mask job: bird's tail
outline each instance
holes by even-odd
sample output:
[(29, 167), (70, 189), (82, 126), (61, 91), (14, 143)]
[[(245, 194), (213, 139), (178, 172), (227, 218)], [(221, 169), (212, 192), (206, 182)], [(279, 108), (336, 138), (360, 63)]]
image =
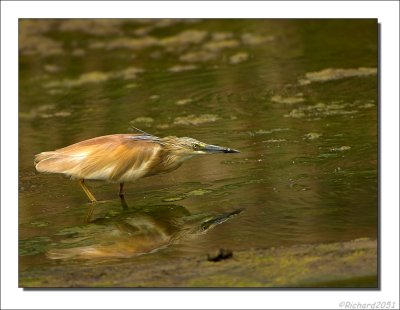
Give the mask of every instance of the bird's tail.
[(43, 153), (36, 154), (34, 160), (34, 164), (35, 166), (42, 161), (51, 157), (56, 154), (54, 153), (56, 152), (41, 152)]
[(35, 167), (38, 172), (61, 172), (57, 170), (59, 170), (55, 164), (59, 158), (60, 157), (58, 153), (54, 151), (49, 151), (51, 152), (43, 152), (35, 155), (34, 162)]
[(71, 248), (63, 249), (50, 249), (46, 254), (47, 257), (51, 259), (63, 259), (80, 258), (87, 259), (99, 257), (102, 257), (101, 252), (99, 250), (92, 246), (84, 246), (82, 247)]

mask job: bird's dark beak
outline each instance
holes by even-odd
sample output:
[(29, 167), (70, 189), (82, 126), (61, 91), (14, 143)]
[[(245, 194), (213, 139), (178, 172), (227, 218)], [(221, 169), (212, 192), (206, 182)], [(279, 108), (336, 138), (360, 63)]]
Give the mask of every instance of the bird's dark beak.
[(237, 150), (228, 148), (212, 145), (206, 145), (203, 149), (204, 152), (212, 154), (213, 153), (241, 153)]

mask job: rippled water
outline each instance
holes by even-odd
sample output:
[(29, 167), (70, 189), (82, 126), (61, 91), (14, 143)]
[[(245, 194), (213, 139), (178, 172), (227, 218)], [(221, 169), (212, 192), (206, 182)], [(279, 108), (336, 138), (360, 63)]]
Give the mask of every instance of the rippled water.
[[(134, 261), (159, 261), (164, 258), (204, 254), (212, 249), (222, 247), (237, 250), (287, 245), (351, 240), (362, 237), (377, 238), (377, 24), (369, 20), (134, 20), (22, 20), (20, 24), (19, 135), (19, 234), (20, 273), (62, 262), (65, 266), (89, 259), (100, 259), (102, 263), (117, 264), (128, 257)], [(93, 194), (105, 202), (96, 207), (92, 224), (84, 223), (88, 206), (85, 195), (76, 183), (58, 175), (41, 175), (34, 172), (33, 157), (39, 152), (57, 149), (82, 140), (102, 135), (128, 132), (130, 124), (158, 136), (189, 136), (204, 142), (239, 149), (242, 153), (195, 157), (172, 173), (147, 178), (126, 186), (127, 210), (121, 207), (115, 185), (89, 181)]]

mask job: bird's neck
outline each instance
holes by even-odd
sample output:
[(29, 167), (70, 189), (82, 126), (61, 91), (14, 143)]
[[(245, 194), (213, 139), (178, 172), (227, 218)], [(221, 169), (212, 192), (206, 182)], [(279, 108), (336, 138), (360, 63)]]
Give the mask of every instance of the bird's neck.
[(166, 152), (164, 156), (162, 162), (165, 170), (166, 169), (168, 171), (174, 170), (181, 166), (183, 163), (185, 161), (193, 157), (195, 155), (179, 155), (173, 154), (169, 152)]

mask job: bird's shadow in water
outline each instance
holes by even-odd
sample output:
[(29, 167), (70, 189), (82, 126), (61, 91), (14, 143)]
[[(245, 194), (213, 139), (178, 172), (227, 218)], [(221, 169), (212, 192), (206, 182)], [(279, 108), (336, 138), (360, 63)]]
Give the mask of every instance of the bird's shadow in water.
[(183, 206), (174, 204), (145, 206), (140, 208), (134, 207), (129, 207), (125, 199), (121, 197), (120, 202), (123, 211), (111, 216), (105, 216), (92, 219), (85, 225), (73, 228), (68, 228), (58, 233), (63, 238), (51, 249), (46, 254), (49, 259), (92, 259), (115, 258), (124, 258), (152, 252), (182, 241), (194, 238), (206, 233), (214, 227), (241, 213), (244, 209), (238, 209), (228, 212), (217, 214), (204, 213), (198, 214), (192, 214)]

